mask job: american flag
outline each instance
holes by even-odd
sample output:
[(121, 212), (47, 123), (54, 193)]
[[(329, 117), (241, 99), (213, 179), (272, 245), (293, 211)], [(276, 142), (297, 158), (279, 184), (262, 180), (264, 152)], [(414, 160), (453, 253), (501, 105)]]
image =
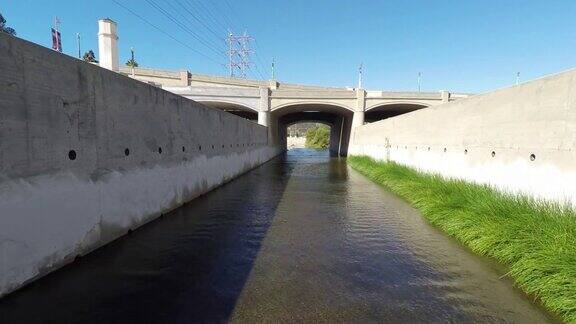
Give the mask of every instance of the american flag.
[(61, 35), (59, 31), (53, 28), (52, 29), (52, 48), (57, 51), (62, 52)]

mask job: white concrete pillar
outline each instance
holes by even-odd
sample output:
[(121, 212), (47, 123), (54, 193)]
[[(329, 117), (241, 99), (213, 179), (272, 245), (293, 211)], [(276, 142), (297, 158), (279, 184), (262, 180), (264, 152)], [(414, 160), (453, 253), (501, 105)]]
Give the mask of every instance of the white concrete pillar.
[(354, 142), (355, 129), (356, 127), (364, 125), (365, 118), (366, 96), (366, 91), (363, 89), (357, 89), (356, 91), (357, 101), (356, 108), (353, 113), (349, 139), (347, 147), (348, 148), (352, 147)]
[(98, 20), (99, 26), (98, 40), (99, 58), (99, 65), (104, 68), (114, 71), (119, 71), (118, 46), (117, 24), (109, 18)]
[(443, 103), (445, 103), (449, 102), (450, 94), (450, 92), (445, 90), (441, 90), (440, 92), (441, 94), (441, 98)]
[(180, 71), (180, 86), (188, 86), (189, 84), (189, 75), (190, 75), (189, 71), (185, 70), (184, 71)]
[(259, 88), (260, 92), (260, 98), (258, 116), (258, 124), (268, 127), (270, 127), (270, 120), (269, 116), (270, 112), (270, 106), (269, 93), (270, 91), (268, 87), (261, 87)]
[(258, 114), (258, 124), (259, 124), (263, 126), (270, 127), (270, 121), (269, 114), (271, 114), (267, 111), (259, 111)]
[(279, 83), (275, 80), (269, 80), (269, 88), (274, 90), (278, 89)]
[(353, 115), (352, 124), (352, 131), (356, 126), (360, 126), (364, 124), (365, 105), (366, 94), (365, 90), (361, 89), (357, 89), (356, 91), (357, 99), (357, 103), (356, 108)]
[(364, 119), (365, 113), (364, 111), (356, 111), (353, 113), (352, 124), (352, 129), (356, 128), (355, 127), (364, 125), (365, 117)]

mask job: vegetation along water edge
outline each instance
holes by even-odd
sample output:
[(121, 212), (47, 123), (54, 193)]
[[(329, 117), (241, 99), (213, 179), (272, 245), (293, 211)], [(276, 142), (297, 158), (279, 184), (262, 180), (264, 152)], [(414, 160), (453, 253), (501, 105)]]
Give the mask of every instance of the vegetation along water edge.
[(457, 179), (447, 179), (439, 175), (424, 173), (393, 162), (377, 161), (367, 156), (352, 156), (347, 159), (349, 165), (375, 182), (384, 186), (410, 203), (432, 224), (455, 238), (475, 252), (495, 259), (508, 266), (508, 273), (522, 290), (539, 299), (546, 308), (558, 314), (568, 323), (576, 323), (576, 210), (568, 205), (539, 200), (527, 196), (502, 192), (487, 185), (476, 184)]

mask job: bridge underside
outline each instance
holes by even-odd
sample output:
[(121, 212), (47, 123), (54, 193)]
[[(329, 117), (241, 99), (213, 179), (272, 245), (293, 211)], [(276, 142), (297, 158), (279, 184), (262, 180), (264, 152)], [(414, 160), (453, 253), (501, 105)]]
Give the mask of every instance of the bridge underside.
[(252, 109), (238, 104), (224, 102), (208, 101), (199, 101), (203, 104), (209, 107), (225, 111), (246, 119), (254, 121), (258, 121), (258, 113)]
[(366, 110), (365, 115), (365, 122), (370, 123), (389, 118), (393, 117), (407, 113), (420, 109), (427, 107), (428, 106), (416, 104), (388, 104)]
[(324, 124), (330, 126), (330, 139), (329, 150), (331, 156), (346, 156), (351, 132), (352, 118), (352, 112), (347, 109), (335, 106), (323, 105), (308, 104), (304, 105), (295, 105), (287, 107), (274, 111), (272, 120), (277, 120), (277, 134), (278, 142), (283, 148), (287, 147), (286, 139), (287, 133), (287, 128), (291, 125), (304, 122), (315, 122)]
[[(269, 133), (270, 143), (274, 143), (285, 149), (288, 147), (286, 139), (288, 126), (303, 122), (318, 122), (330, 126), (330, 144), (329, 149), (331, 156), (346, 156), (348, 152), (348, 147), (354, 119), (358, 113), (354, 113), (351, 109), (333, 104), (315, 103), (307, 103), (303, 104), (293, 104), (275, 109), (268, 113), (264, 113), (266, 117), (263, 124), (269, 126)], [(427, 107), (423, 104), (411, 103), (393, 103), (370, 108), (363, 112), (363, 118), (357, 123), (370, 123), (407, 113)], [(261, 122), (258, 111), (246, 106), (231, 102), (201, 101), (201, 103), (212, 108), (225, 111), (250, 120)]]

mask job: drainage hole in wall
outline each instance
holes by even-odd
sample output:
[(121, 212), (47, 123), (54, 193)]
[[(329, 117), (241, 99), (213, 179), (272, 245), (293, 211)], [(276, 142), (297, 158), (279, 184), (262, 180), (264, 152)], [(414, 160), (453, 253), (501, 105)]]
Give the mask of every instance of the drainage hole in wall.
[(186, 150), (185, 146), (182, 146), (182, 152), (185, 152)]
[(214, 145), (211, 145), (212, 149), (214, 149)]
[(129, 156), (130, 152), (128, 148), (127, 147), (124, 151), (125, 156)]
[(531, 154), (530, 157), (530, 161), (534, 161), (536, 158), (535, 154)]
[(76, 152), (75, 150), (71, 150), (68, 152), (68, 156), (70, 160), (75, 160), (77, 156)]
[(162, 154), (162, 149), (160, 146), (158, 149), (158, 153), (161, 154)]
[(202, 146), (198, 146), (198, 150), (201, 151), (202, 150)]
[(491, 154), (492, 157), (495, 157), (496, 153), (495, 151), (492, 151)]

